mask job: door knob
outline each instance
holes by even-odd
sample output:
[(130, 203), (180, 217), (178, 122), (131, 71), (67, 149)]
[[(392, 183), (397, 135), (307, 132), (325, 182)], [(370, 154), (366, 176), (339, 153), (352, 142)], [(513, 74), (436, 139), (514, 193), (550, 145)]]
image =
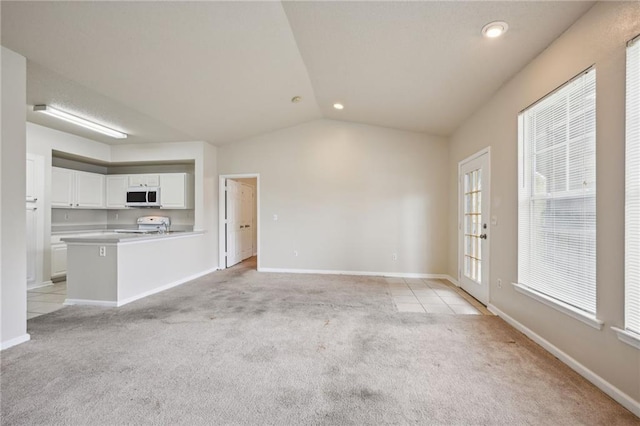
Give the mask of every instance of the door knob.
[(487, 239), (487, 234), (483, 234), (479, 235), (479, 238), (482, 239)]

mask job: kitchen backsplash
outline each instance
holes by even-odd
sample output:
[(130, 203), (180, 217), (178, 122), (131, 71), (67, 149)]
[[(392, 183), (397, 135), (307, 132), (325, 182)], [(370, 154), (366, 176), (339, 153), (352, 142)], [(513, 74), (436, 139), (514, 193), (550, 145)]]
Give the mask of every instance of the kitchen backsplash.
[(175, 210), (153, 209), (126, 209), (124, 210), (111, 210), (107, 211), (108, 218), (107, 223), (110, 228), (114, 227), (137, 226), (136, 223), (137, 218), (143, 216), (155, 215), (160, 216), (167, 216), (171, 218), (172, 228), (180, 226), (189, 226), (193, 227), (194, 223), (194, 210)]
[(138, 217), (151, 215), (166, 216), (171, 217), (172, 229), (177, 230), (192, 230), (194, 223), (194, 210), (177, 210), (143, 209), (103, 210), (75, 209), (61, 209), (57, 208), (52, 210), (52, 232), (61, 232), (81, 230), (129, 228), (133, 228), (137, 227), (136, 221)]

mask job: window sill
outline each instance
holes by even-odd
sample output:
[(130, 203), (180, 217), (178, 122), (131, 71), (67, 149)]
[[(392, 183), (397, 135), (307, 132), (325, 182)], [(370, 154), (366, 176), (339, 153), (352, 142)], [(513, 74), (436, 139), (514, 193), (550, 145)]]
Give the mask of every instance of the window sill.
[(611, 327), (611, 329), (617, 333), (619, 340), (632, 346), (640, 350), (640, 334), (635, 333), (627, 330), (620, 329), (616, 327)]
[(602, 330), (604, 322), (598, 319), (594, 316), (588, 314), (570, 305), (559, 301), (521, 284), (513, 283), (514, 289), (519, 292), (535, 300), (548, 306), (598, 330)]

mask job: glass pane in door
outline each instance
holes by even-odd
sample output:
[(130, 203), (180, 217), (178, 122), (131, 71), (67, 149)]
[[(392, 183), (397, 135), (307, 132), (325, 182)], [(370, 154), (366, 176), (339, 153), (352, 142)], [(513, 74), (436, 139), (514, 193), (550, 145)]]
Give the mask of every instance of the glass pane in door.
[(464, 230), (464, 265), (463, 272), (466, 277), (476, 282), (480, 283), (482, 274), (482, 247), (480, 235), (482, 234), (481, 200), (482, 182), (482, 169), (476, 169), (465, 174), (464, 179), (464, 218), (463, 222)]

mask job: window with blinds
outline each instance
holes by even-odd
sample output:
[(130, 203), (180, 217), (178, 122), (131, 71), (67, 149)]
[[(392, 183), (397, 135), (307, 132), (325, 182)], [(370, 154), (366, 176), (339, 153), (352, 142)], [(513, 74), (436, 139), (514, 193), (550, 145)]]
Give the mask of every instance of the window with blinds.
[(625, 212), (625, 329), (640, 334), (640, 36), (630, 42), (627, 48), (626, 106), (626, 169)]
[(519, 117), (519, 180), (518, 203), (518, 283), (553, 299), (595, 316), (596, 310), (596, 176), (595, 139), (596, 121), (595, 117), (596, 73), (593, 68), (584, 72), (522, 112)]

